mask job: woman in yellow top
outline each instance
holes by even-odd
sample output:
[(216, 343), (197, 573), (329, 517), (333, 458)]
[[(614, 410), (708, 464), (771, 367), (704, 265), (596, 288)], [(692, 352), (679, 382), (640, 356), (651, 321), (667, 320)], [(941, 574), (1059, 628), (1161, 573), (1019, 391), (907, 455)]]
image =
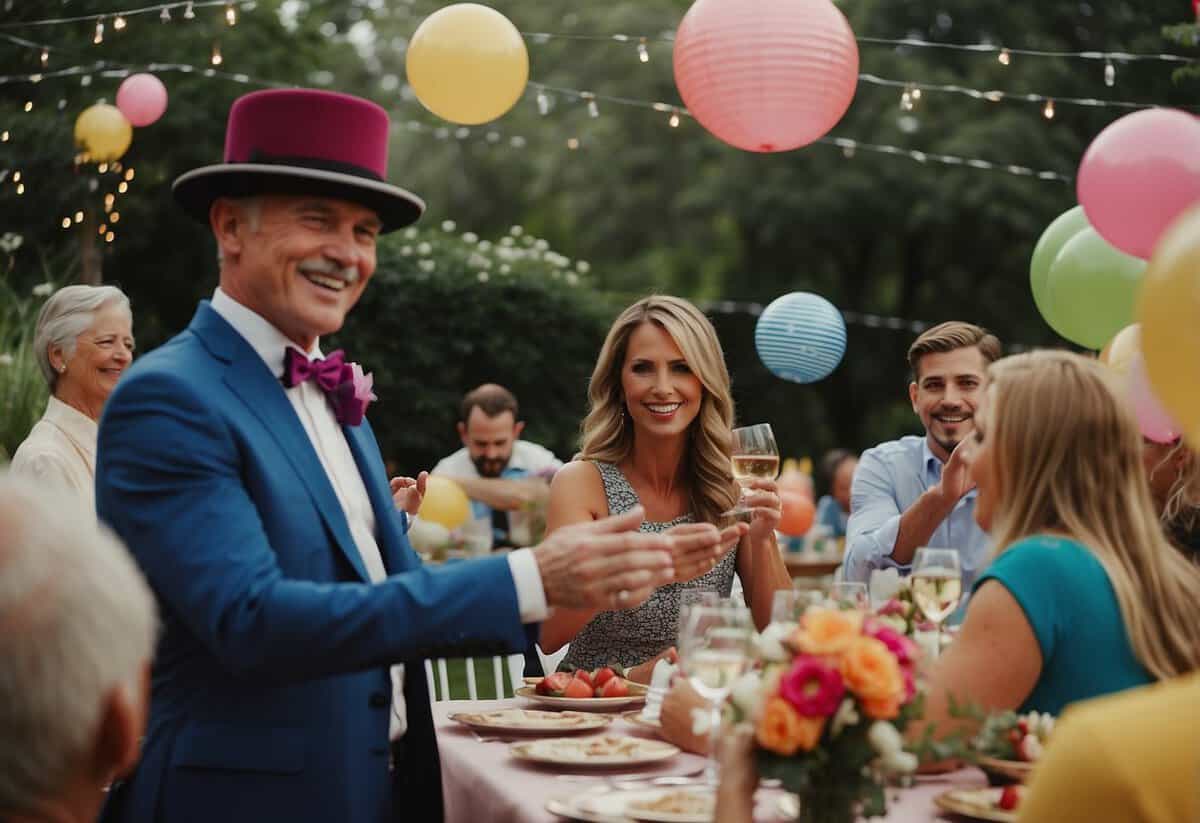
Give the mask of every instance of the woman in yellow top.
[[(561, 469), (553, 481), (547, 515), (547, 530), (623, 512), (640, 503), (647, 511), (643, 531), (689, 530), (700, 524), (721, 525), (739, 497), (731, 466), (733, 407), (728, 372), (716, 333), (708, 319), (688, 301), (668, 296), (651, 296), (636, 302), (619, 316), (607, 335), (589, 385), (590, 409), (583, 426), (580, 458)], [(769, 622), (774, 591), (792, 586), (774, 536), (780, 517), (780, 501), (774, 481), (755, 481), (744, 503), (754, 511), (751, 524), (725, 525), (727, 555), (705, 557), (695, 564), (677, 565), (675, 581), (657, 589), (649, 600), (634, 607), (612, 611), (556, 610), (541, 627), (541, 647), (551, 652), (570, 642), (564, 666), (589, 669), (615, 662), (627, 667), (647, 663), (633, 677), (646, 680), (654, 657), (669, 652), (677, 637), (679, 606), (687, 589), (712, 589), (728, 597), (735, 572), (740, 579), (756, 624), (761, 628)]]

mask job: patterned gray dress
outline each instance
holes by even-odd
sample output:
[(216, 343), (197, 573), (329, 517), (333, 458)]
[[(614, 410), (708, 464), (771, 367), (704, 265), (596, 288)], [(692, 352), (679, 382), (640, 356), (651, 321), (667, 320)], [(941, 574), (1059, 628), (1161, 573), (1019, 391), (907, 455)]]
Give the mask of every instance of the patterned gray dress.
[[(572, 641), (560, 668), (581, 668), (591, 670), (614, 662), (626, 667), (637, 665), (662, 652), (677, 642), (681, 592), (686, 589), (715, 589), (721, 597), (729, 597), (735, 573), (737, 546), (708, 573), (685, 583), (672, 583), (657, 589), (646, 602), (632, 609), (602, 612), (585, 625)], [(641, 501), (617, 465), (595, 461), (603, 481), (610, 514), (623, 514)], [(689, 514), (668, 522), (644, 522), (641, 527), (642, 532), (661, 532), (680, 524), (694, 522)]]

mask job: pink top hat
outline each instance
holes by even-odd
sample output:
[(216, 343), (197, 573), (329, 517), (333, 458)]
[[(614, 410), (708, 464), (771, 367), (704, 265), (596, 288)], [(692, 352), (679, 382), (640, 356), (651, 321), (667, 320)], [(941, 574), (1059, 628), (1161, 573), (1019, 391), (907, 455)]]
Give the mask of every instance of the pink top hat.
[(424, 210), (424, 202), (418, 196), (386, 182), (389, 119), (383, 108), (369, 101), (340, 93), (306, 89), (256, 91), (237, 99), (231, 107), (226, 134), (224, 163), (195, 169), (180, 176), (173, 185), (174, 196), (190, 216), (207, 224), (211, 202), (220, 197), (244, 197), (265, 194), (322, 195), (362, 204), (377, 212), (386, 233), (416, 221)]

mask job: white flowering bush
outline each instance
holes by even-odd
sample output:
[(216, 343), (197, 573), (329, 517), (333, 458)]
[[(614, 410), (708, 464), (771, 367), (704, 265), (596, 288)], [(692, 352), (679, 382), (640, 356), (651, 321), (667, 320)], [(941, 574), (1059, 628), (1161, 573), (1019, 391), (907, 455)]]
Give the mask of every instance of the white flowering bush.
[(449, 220), (395, 232), (380, 243), (376, 276), (344, 328), (326, 348), (341, 346), (375, 375), (375, 393), (381, 398), (369, 415), (385, 455), (395, 460), (401, 471), (414, 475), (461, 446), (455, 428), (461, 395), (485, 381), (503, 384), (517, 396), (527, 428), (523, 437), (551, 449), (566, 460), (577, 450), (578, 425), (586, 412), (586, 386), (607, 329), (619, 309), (592, 288), (589, 264), (554, 251), (546, 241), (515, 225), (501, 237), (481, 237)]
[(0, 233), (0, 463), (6, 463), (44, 411), (48, 393), (47, 387), (34, 359), (33, 342), (36, 319), (42, 303), (55, 289), (54, 284), (45, 281), (30, 289), (19, 289), (13, 283), (13, 253), (23, 245), (20, 235)]

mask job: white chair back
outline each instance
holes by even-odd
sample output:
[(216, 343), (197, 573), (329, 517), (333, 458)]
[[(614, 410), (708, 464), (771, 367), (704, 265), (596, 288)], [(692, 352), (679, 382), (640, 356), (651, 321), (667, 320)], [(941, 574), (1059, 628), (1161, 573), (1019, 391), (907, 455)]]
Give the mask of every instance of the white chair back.
[[(465, 664), (467, 694), (451, 694), (449, 678), (449, 670), (446, 659), (425, 660), (425, 670), (430, 697), (433, 702), (454, 699), (479, 699), (475, 669), (475, 658), (460, 658), (455, 661)], [(491, 658), (494, 687), (496, 697), (512, 697), (523, 682), (524, 656), (520, 654), (513, 654), (506, 657), (495, 656)]]

